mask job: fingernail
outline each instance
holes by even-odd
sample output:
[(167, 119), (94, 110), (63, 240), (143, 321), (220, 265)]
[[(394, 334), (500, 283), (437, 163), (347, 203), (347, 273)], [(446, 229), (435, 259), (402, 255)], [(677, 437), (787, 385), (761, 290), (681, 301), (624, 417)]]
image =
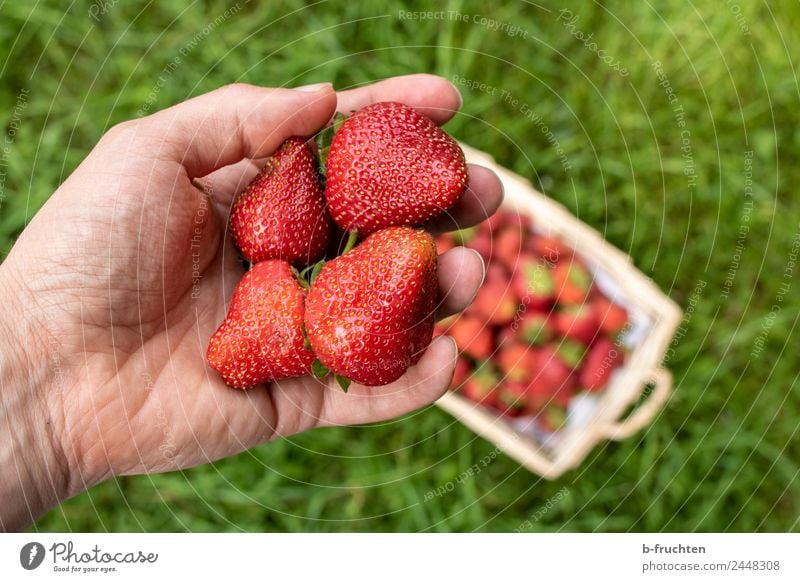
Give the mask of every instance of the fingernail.
[(459, 103), (456, 110), (460, 110), (463, 105), (463, 97), (459, 89), (457, 88), (455, 84), (451, 82), (451, 84), (456, 92), (458, 96), (459, 100)]
[(457, 361), (459, 356), (457, 343), (456, 342), (454, 338), (450, 336), (442, 336), (447, 338), (451, 344), (454, 355), (454, 365)]
[(303, 86), (294, 88), (295, 91), (303, 92), (308, 93), (313, 93), (321, 90), (327, 87), (332, 87), (332, 83), (326, 82), (324, 83), (320, 83), (308, 85)]
[(475, 255), (480, 262), (482, 269), (482, 275), (479, 287), (483, 284), (486, 274), (486, 265), (484, 260), (482, 256), (479, 252), (472, 248), (465, 247)]
[(480, 262), (482, 269), (482, 274), (480, 282), (477, 288), (473, 294), (468, 304), (472, 304), (480, 290), (485, 280), (487, 268), (485, 262), (482, 256), (474, 249), (467, 247), (469, 251), (473, 252)]
[(459, 357), (459, 352), (457, 344), (454, 339), (450, 336), (440, 336), (446, 338), (450, 341), (453, 355), (452, 373), (450, 377), (450, 381), (448, 382), (448, 386), (452, 384), (452, 381), (455, 373), (455, 369), (457, 365)]

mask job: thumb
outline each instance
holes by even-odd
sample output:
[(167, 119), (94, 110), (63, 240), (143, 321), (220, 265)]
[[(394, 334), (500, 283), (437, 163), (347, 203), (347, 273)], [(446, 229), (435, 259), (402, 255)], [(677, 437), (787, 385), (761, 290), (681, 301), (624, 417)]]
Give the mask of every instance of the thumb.
[(147, 136), (158, 136), (159, 157), (173, 160), (184, 166), (190, 178), (204, 176), (220, 168), (237, 162), (245, 158), (261, 158), (269, 156), (286, 139), (294, 135), (309, 136), (315, 133), (329, 121), (336, 108), (336, 95), (329, 83), (294, 89), (265, 88), (242, 84), (229, 85), (174, 106), (142, 119), (140, 128)]
[(429, 404), (441, 397), (449, 387), (453, 374), (458, 353), (455, 343), (450, 337), (445, 336), (434, 339), (417, 364), (408, 369), (404, 376), (389, 385), (377, 387), (368, 387), (353, 383), (346, 395), (330, 376), (326, 386), (321, 386), (320, 381), (309, 377), (287, 379), (273, 383), (268, 389), (270, 403), (277, 417), (277, 423), (269, 428), (277, 435), (286, 436), (321, 426), (362, 424), (381, 421), (397, 417)]

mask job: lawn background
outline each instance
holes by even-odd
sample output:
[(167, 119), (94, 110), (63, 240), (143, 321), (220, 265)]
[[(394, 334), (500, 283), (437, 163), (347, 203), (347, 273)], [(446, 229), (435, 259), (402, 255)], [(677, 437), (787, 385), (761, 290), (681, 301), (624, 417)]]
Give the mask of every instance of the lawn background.
[[(26, 222), (111, 125), (232, 82), (291, 87), (330, 79), (339, 89), (409, 72), (428, 72), (482, 82), (498, 91), (462, 88), (464, 110), (446, 127), (454, 136), (493, 155), (500, 163), (524, 175), (632, 256), (635, 263), (688, 311), (667, 362), (675, 377), (675, 395), (653, 425), (630, 440), (598, 447), (580, 468), (551, 483), (537, 478), (503, 455), (444, 495), (424, 503), (424, 494), (453, 480), (495, 449), (434, 407), (380, 426), (320, 430), (257, 448), (231, 459), (179, 473), (125, 478), (105, 483), (51, 511), (33, 529), (42, 531), (506, 531), (522, 527), (534, 531), (800, 531), (800, 460), (797, 325), (799, 285), (791, 261), (799, 232), (800, 133), (798, 129), (800, 4), (787, 2), (583, 2), (562, 13), (558, 4), (463, 2), (417, 4), (384, 2), (157, 3), (63, 2), (0, 3), (0, 113), (6, 135), (0, 168), (0, 252), (6, 253)], [(400, 11), (445, 10), (444, 19), (420, 19)], [(525, 115), (523, 105), (542, 118), (538, 125)], [(744, 188), (751, 169), (752, 191)], [(497, 31), (486, 18), (504, 24)]]

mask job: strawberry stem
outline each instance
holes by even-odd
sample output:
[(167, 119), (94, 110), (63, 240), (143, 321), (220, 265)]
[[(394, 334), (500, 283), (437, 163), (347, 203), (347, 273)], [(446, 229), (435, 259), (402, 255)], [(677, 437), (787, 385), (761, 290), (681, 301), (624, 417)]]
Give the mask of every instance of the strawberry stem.
[(357, 230), (350, 230), (349, 233), (347, 242), (341, 254), (343, 255), (350, 251), (355, 245), (358, 239), (358, 234)]
[(308, 290), (321, 271), (326, 262), (323, 258), (322, 260), (307, 266), (303, 270), (298, 272), (293, 266), (292, 271), (303, 289)]
[(309, 283), (305, 277), (306, 269), (301, 272), (299, 272), (296, 268), (292, 266), (291, 269), (292, 274), (297, 281), (304, 290), (309, 290)]
[(309, 281), (309, 286), (312, 285), (324, 266), (326, 261), (324, 259), (317, 262), (313, 267), (310, 273), (308, 281)]

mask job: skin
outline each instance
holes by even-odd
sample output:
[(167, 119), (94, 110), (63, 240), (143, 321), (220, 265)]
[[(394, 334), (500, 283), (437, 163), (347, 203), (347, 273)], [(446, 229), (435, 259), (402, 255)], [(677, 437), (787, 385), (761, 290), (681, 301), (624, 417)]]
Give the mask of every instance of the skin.
[[(245, 391), (229, 389), (204, 361), (207, 341), (223, 319), (234, 287), (244, 272), (225, 227), (232, 199), (256, 173), (260, 162), (292, 135), (310, 136), (320, 129), (337, 109), (347, 112), (381, 100), (405, 102), (442, 124), (460, 107), (460, 95), (446, 79), (416, 74), (337, 93), (329, 84), (298, 90), (231, 85), (138, 120), (113, 127), (31, 221), (0, 268), (0, 492), (0, 530), (19, 530), (60, 502), (112, 476), (171, 471), (233, 455), (262, 442), (322, 426), (364, 423), (392, 418), (433, 402), (448, 388), (457, 352), (449, 337), (435, 340), (415, 367), (393, 385), (372, 389), (354, 384), (346, 395), (330, 380), (326, 386), (307, 376)], [(466, 308), (474, 296), (485, 272), (478, 254), (459, 247), (440, 256), (441, 317)], [(470, 189), (450, 214), (429, 227), (434, 232), (473, 225), (498, 208), (503, 192), (497, 177), (486, 168), (470, 167)]]

